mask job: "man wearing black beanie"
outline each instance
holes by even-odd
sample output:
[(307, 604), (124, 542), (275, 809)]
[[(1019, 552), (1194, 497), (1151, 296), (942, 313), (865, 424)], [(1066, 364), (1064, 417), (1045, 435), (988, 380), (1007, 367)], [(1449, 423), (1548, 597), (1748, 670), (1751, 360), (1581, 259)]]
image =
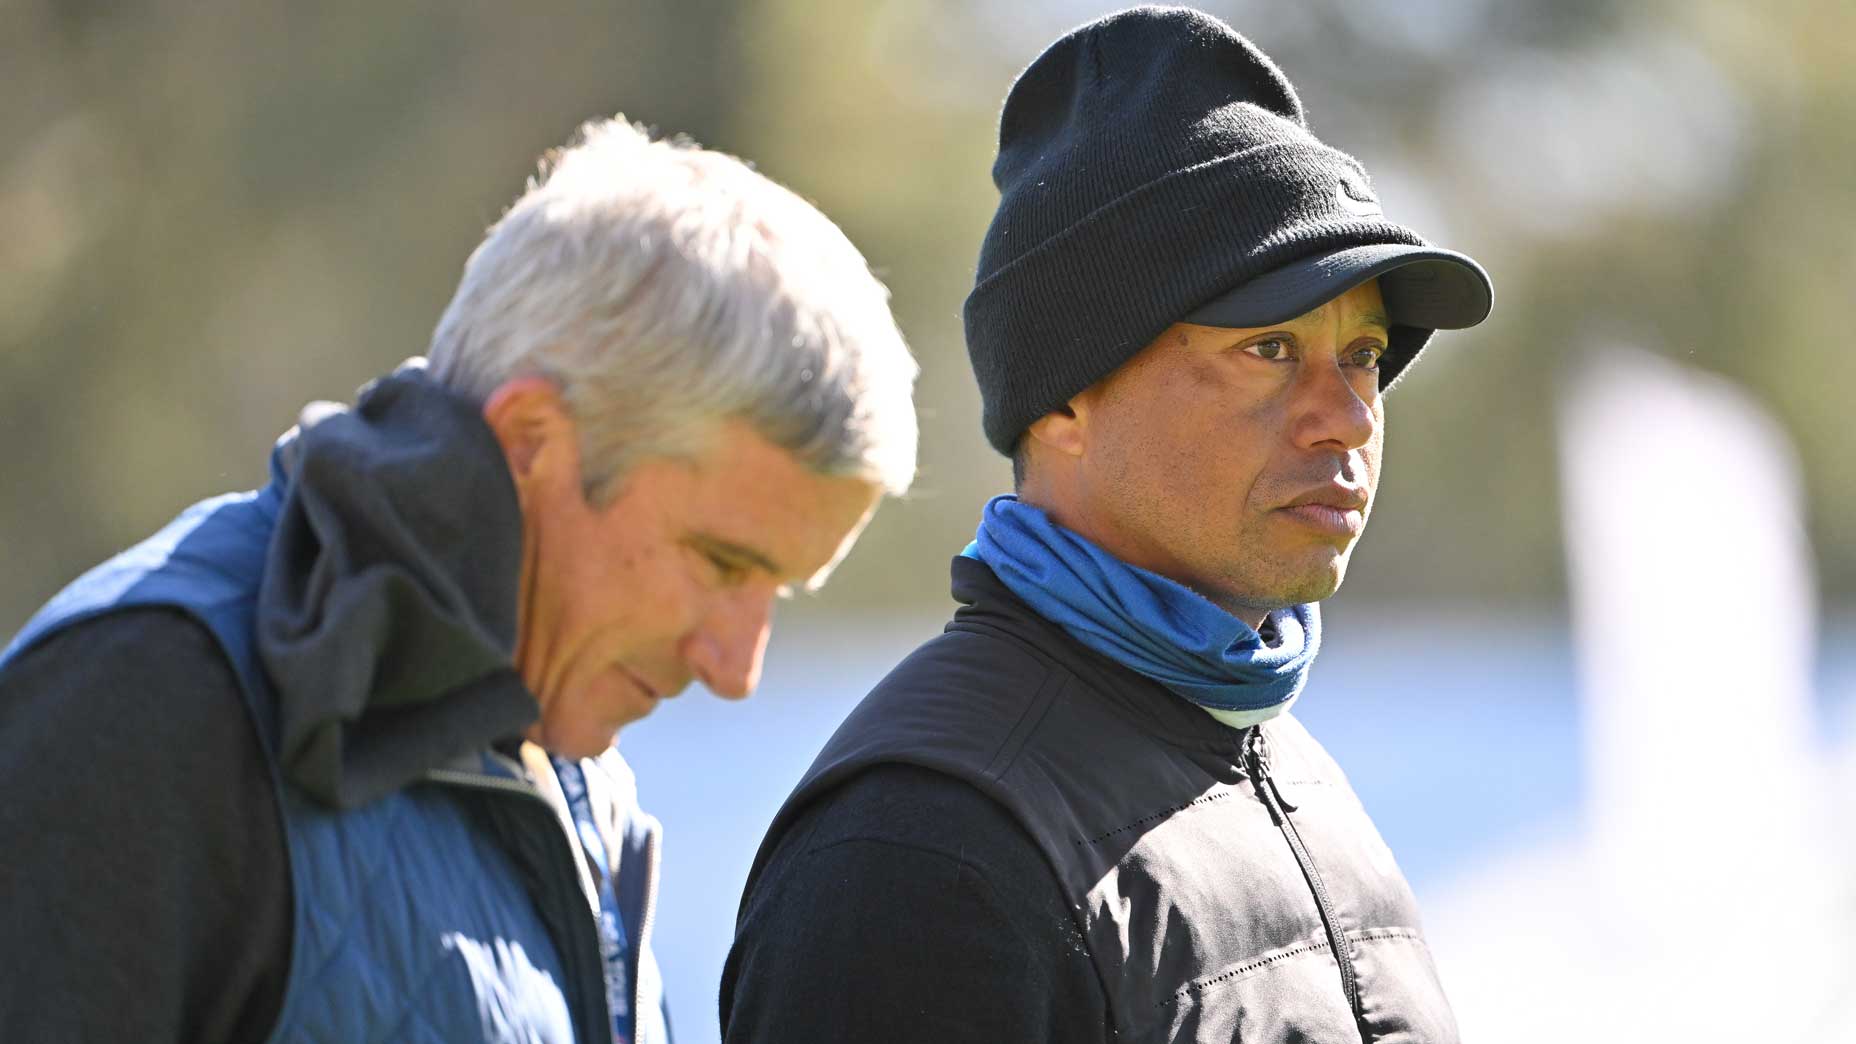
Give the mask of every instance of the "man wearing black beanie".
[(1314, 138), (1292, 86), (1265, 54), (1221, 22), (1195, 10), (1145, 7), (1106, 17), (1063, 36), (1022, 72), (1004, 104), (994, 178), (1001, 195), (964, 314), (988, 441), (1014, 460), (1018, 491), (986, 505), (975, 541), (953, 562), (954, 621), (882, 681), (833, 737), (774, 821), (751, 872), (721, 990), (722, 1029), (729, 1044), (799, 1041), (1457, 1041), (1409, 887), (1338, 767), (1289, 713), (1320, 645), (1319, 601), (1336, 591), (1373, 503), (1383, 442), (1383, 393), (1438, 329), (1473, 327), (1489, 313), (1491, 285), (1478, 264), (1386, 219), (1358, 162)]

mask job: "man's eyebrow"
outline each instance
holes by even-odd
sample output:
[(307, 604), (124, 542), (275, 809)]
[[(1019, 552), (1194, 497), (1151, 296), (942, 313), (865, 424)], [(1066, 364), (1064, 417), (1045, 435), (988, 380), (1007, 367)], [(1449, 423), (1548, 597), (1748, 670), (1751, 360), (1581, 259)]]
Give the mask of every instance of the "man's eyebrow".
[(707, 533), (693, 533), (690, 537), (691, 542), (700, 545), (701, 550), (743, 562), (758, 568), (775, 577), (785, 576), (780, 566), (764, 552)]
[[(1368, 308), (1359, 312), (1353, 321), (1361, 325), (1374, 326), (1389, 333), (1392, 323), (1384, 310)], [(1333, 318), (1325, 319), (1321, 318), (1337, 305), (1337, 301), (1332, 301), (1279, 325), (1286, 327), (1309, 322), (1331, 322)]]

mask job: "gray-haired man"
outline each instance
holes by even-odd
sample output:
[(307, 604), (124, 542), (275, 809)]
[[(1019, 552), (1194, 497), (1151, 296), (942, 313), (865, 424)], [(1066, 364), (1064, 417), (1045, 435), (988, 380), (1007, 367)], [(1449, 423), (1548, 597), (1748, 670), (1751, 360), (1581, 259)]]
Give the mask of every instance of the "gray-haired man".
[(0, 658), (0, 860), (10, 905), (0, 947), (0, 1004), (9, 1040), (665, 1042), (669, 1034), (649, 938), (660, 830), (639, 808), (613, 736), (695, 680), (731, 699), (754, 688), (777, 592), (824, 581), (886, 492), (906, 489), (914, 467), (913, 365), (866, 262), (834, 226), (804, 202), (726, 156), (656, 141), (617, 121), (592, 124), (491, 230), (471, 259), (424, 363), (410, 365), (366, 388), (353, 408), (313, 407), (275, 449), (269, 486), (196, 504), (155, 536), (73, 582), (27, 625)]
[(729, 1044), (832, 1040), (1142, 1042), (1454, 1041), (1456, 1029), (1426, 948), (1411, 892), (1338, 767), (1288, 713), (1319, 645), (1318, 601), (1335, 592), (1372, 504), (1381, 462), (1385, 388), (1437, 329), (1475, 325), (1489, 311), (1488, 279), (1468, 257), (1435, 248), (1383, 215), (1357, 162), (1312, 137), (1292, 86), (1264, 54), (1217, 20), (1195, 11), (1145, 7), (1093, 22), (1056, 41), (1015, 82), (1001, 116), (995, 179), (1002, 193), (964, 315), (990, 443), (1017, 462), (1018, 493), (987, 504), (975, 543), (953, 562), (954, 620), (879, 684), (826, 747), (772, 827), (750, 878), (722, 988), (722, 1017)]

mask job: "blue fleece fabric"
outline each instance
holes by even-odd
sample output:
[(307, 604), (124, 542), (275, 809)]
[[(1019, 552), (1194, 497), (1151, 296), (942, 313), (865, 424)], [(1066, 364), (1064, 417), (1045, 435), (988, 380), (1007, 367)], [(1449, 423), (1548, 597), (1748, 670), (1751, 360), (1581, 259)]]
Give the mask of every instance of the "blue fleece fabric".
[(976, 539), (962, 554), (985, 563), (1011, 591), (1082, 644), (1152, 679), (1195, 704), (1217, 711), (1257, 711), (1288, 704), (1300, 692), (1319, 645), (1319, 619), (1316, 605), (1304, 604), (1270, 613), (1279, 640), (1267, 644), (1255, 629), (1184, 585), (1118, 559), (1076, 533), (1054, 523), (1043, 511), (1004, 494), (987, 503)]

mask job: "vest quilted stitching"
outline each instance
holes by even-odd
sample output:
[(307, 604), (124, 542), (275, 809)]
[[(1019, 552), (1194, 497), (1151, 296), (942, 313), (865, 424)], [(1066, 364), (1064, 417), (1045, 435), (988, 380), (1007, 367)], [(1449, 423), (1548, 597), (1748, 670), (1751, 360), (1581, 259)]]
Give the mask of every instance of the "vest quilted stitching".
[[(337, 812), (315, 806), (275, 781), (288, 837), (296, 909), (294, 953), (284, 1006), (270, 1040), (278, 1042), (513, 1041), (571, 1044), (575, 1041), (560, 959), (508, 855), (472, 823), (456, 799), (439, 785), (414, 786), (361, 809)], [(0, 655), (0, 664), (61, 627), (114, 610), (161, 604), (188, 611), (213, 632), (244, 685), (247, 703), (268, 750), (275, 747), (271, 697), (251, 644), (251, 613), (280, 496), (271, 486), (256, 494), (232, 494), (196, 504), (151, 538), (91, 570), (49, 602)]]

